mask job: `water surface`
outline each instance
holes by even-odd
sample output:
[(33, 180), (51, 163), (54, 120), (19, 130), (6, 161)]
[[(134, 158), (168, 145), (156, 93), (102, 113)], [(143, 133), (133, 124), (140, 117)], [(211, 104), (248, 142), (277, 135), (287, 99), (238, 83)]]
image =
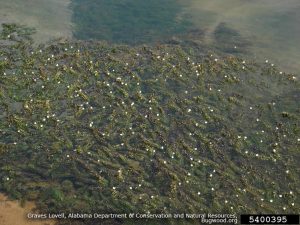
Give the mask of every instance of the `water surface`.
[(225, 23), (229, 27), (237, 31), (252, 44), (251, 53), (260, 60), (269, 60), (287, 70), (299, 73), (300, 69), (299, 58), (300, 60), (300, 14), (298, 13), (300, 9), (300, 1), (296, 0), (289, 0), (285, 1), (277, 0), (228, 0), (224, 1), (214, 0), (188, 0), (185, 8), (185, 12), (191, 15), (195, 26), (207, 29), (206, 36), (206, 40), (210, 41), (214, 40), (214, 33), (220, 24)]
[(300, 25), (300, 0), (288, 0), (284, 1), (278, 0), (228, 0), (224, 1), (216, 0), (154, 0), (150, 1), (142, 0), (65, 0), (61, 1), (55, 0), (31, 0), (24, 2), (20, 0), (13, 0), (9, 1), (0, 0), (0, 21), (6, 21), (17, 22), (36, 27), (38, 31), (34, 38), (38, 43), (57, 37), (73, 37), (79, 39), (96, 39), (105, 40), (116, 43), (137, 44), (160, 42), (179, 36), (189, 38), (197, 39), (202, 43), (232, 53), (231, 49), (247, 48), (248, 55), (255, 58), (259, 61), (267, 60), (272, 63), (277, 64), (284, 70), (297, 73), (300, 71)]
[(33, 35), (34, 40), (38, 43), (43, 43), (55, 38), (65, 37), (69, 38), (72, 37), (72, 28), (71, 17), (72, 13), (69, 6), (71, 0), (28, 0), (24, 1), (20, 0), (14, 0), (8, 1), (4, 0), (0, 0), (0, 23), (19, 23), (26, 26), (33, 27), (37, 29), (37, 33)]

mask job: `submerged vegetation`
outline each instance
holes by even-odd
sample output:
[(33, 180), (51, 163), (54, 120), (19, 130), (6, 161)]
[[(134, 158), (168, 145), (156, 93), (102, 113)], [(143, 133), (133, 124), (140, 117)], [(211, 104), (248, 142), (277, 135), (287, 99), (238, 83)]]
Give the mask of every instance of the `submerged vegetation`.
[[(300, 147), (299, 104), (300, 86), (296, 76), (282, 72), (268, 62), (261, 64), (230, 56), (204, 55), (199, 48), (167, 44), (154, 47), (148, 46), (129, 47), (124, 45), (109, 45), (104, 42), (80, 41), (58, 41), (46, 46), (33, 47), (27, 39), (22, 39), (22, 31), (14, 40), (9, 34), (17, 32), (18, 26), (6, 26), (0, 37), (10, 40), (12, 44), (0, 45), (0, 191), (18, 199), (36, 201), (41, 212), (105, 212), (110, 213), (139, 212), (198, 213), (202, 212), (267, 213), (295, 213), (300, 211), (299, 151)], [(132, 223), (129, 221), (107, 221), (113, 223)], [(176, 220), (176, 224), (188, 222)], [(89, 219), (85, 224), (94, 224)], [(160, 223), (152, 220), (151, 224)]]

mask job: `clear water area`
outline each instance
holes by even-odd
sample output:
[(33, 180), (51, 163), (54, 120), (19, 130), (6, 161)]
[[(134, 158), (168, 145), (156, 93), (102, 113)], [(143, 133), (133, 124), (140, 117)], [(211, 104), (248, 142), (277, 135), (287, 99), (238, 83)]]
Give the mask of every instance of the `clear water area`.
[(36, 43), (43, 43), (53, 39), (61, 37), (65, 37), (69, 38), (72, 37), (72, 25), (71, 21), (72, 17), (72, 12), (69, 6), (70, 4), (70, 0), (25, 0), (27, 1), (19, 0), (12, 0), (8, 1), (4, 0), (0, 0), (0, 23), (16, 23), (24, 25), (35, 28), (38, 31), (33, 36)]
[(81, 39), (103, 39), (120, 43), (134, 44), (152, 41), (159, 41), (180, 36), (183, 40), (190, 39), (226, 52), (232, 53), (246, 50), (247, 54), (259, 61), (266, 60), (278, 65), (286, 71), (298, 73), (300, 69), (300, 25), (300, 0), (290, 0), (284, 1), (278, 0), (228, 0), (224, 1), (214, 0), (155, 0), (151, 1), (135, 0), (98, 0), (73, 0), (71, 6), (73, 13), (72, 20), (74, 24), (74, 37)]
[(166, 41), (171, 39), (190, 40), (228, 53), (243, 52), (251, 59), (255, 58), (258, 62), (268, 60), (288, 72), (299, 74), (300, 68), (300, 13), (300, 0), (228, 0), (224, 1), (216, 0), (99, 0), (65, 0), (61, 1), (53, 0), (48, 1), (42, 0), (29, 0), (25, 2), (18, 0), (5, 1), (0, 0), (0, 21), (8, 21), (19, 22), (31, 26), (37, 27), (38, 31), (34, 38), (38, 42), (62, 36), (67, 37), (74, 37), (80, 39), (103, 39), (116, 43), (137, 44)]

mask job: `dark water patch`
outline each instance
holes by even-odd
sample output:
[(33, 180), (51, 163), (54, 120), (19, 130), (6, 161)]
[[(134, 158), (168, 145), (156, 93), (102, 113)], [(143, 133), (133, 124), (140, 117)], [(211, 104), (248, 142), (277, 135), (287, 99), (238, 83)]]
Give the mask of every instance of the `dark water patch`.
[(80, 39), (93, 39), (113, 41), (112, 42), (133, 44), (159, 40), (172, 35), (186, 31), (191, 25), (187, 18), (181, 17), (181, 6), (176, 0), (154, 0), (150, 1), (118, 0), (101, 0), (97, 1), (93, 0), (73, 0), (71, 6), (73, 10), (73, 23), (75, 24), (74, 37)]
[(247, 47), (248, 49), (250, 45), (251, 47), (251, 41), (242, 36), (238, 30), (232, 28), (227, 24), (223, 22), (218, 25), (214, 31), (213, 36), (214, 40), (216, 43), (216, 47), (223, 52), (228, 53), (235, 54), (241, 52), (242, 49), (245, 54), (246, 52), (249, 54), (247, 51)]

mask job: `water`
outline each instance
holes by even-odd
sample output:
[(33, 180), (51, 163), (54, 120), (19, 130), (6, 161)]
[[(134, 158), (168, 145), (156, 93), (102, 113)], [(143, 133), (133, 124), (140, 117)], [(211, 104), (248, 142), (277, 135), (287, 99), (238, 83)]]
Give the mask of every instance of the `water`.
[[(38, 31), (34, 37), (37, 42), (42, 42), (59, 37), (74, 37), (80, 39), (97, 39), (106, 40), (117, 43), (137, 44), (162, 41), (175, 36), (188, 34), (192, 31), (198, 30), (205, 35), (194, 36), (193, 40), (197, 39), (207, 45), (225, 45), (231, 48), (240, 48), (247, 47), (247, 54), (259, 61), (266, 60), (278, 64), (281, 68), (290, 72), (299, 73), (300, 69), (300, 20), (300, 1), (296, 0), (283, 1), (279, 0), (228, 0), (224, 1), (216, 0), (154, 0), (150, 1), (140, 0), (65, 0), (61, 1), (55, 0), (31, 0), (24, 2), (20, 0), (13, 0), (9, 1), (0, 0), (0, 22), (17, 22), (36, 27)], [(216, 37), (216, 30), (225, 24), (227, 28), (233, 29), (235, 32), (228, 34), (223, 38)], [(234, 39), (229, 35), (235, 34)], [(221, 29), (220, 35), (225, 31)]]
[(7, 22), (15, 23), (19, 23), (27, 26), (37, 28), (37, 33), (33, 37), (37, 43), (45, 42), (55, 38), (64, 37), (72, 37), (72, 25), (71, 20), (72, 12), (69, 7), (70, 1), (68, 0), (28, 0), (24, 1), (20, 0), (14, 0), (10, 1), (0, 0), (0, 23)]
[(239, 32), (243, 37), (250, 41), (252, 45), (249, 51), (259, 60), (269, 60), (283, 68), (290, 71), (299, 72), (300, 66), (299, 62), (300, 56), (300, 14), (298, 13), (300, 9), (300, 1), (296, 0), (289, 0), (285, 1), (275, 0), (256, 0), (252, 1), (244, 0), (228, 0), (224, 1), (214, 0), (189, 0), (185, 11), (192, 16), (195, 26), (207, 28), (206, 39), (212, 41), (215, 29), (222, 23), (226, 23), (228, 27), (232, 28)]
[[(154, 0), (150, 1), (142, 0), (97, 0), (47, 1), (29, 0), (24, 3), (16, 0), (10, 3), (0, 0), (0, 17), (2, 22), (18, 22), (37, 29), (34, 39), (36, 44), (60, 37), (86, 40), (90, 39), (103, 40), (107, 42), (60, 41), (35, 48), (28, 42), (19, 42), (29, 32), (15, 25), (4, 25), (0, 37), (0, 191), (14, 198), (35, 201), (41, 212), (172, 212), (184, 212), (253, 213), (257, 211), (268, 213), (294, 213), (300, 211), (299, 192), (300, 183), (299, 174), (299, 98), (300, 84), (295, 75), (280, 72), (272, 63), (279, 64), (280, 69), (297, 72), (299, 48), (297, 41), (298, 3), (294, 1), (238, 1)], [(223, 53), (237, 55), (243, 58), (223, 56)], [(259, 62), (269, 61), (270, 63), (252, 63), (253, 58)], [(90, 221), (82, 224), (94, 224)], [(117, 43), (128, 45), (111, 45)], [(212, 52), (212, 57), (207, 52)]]

